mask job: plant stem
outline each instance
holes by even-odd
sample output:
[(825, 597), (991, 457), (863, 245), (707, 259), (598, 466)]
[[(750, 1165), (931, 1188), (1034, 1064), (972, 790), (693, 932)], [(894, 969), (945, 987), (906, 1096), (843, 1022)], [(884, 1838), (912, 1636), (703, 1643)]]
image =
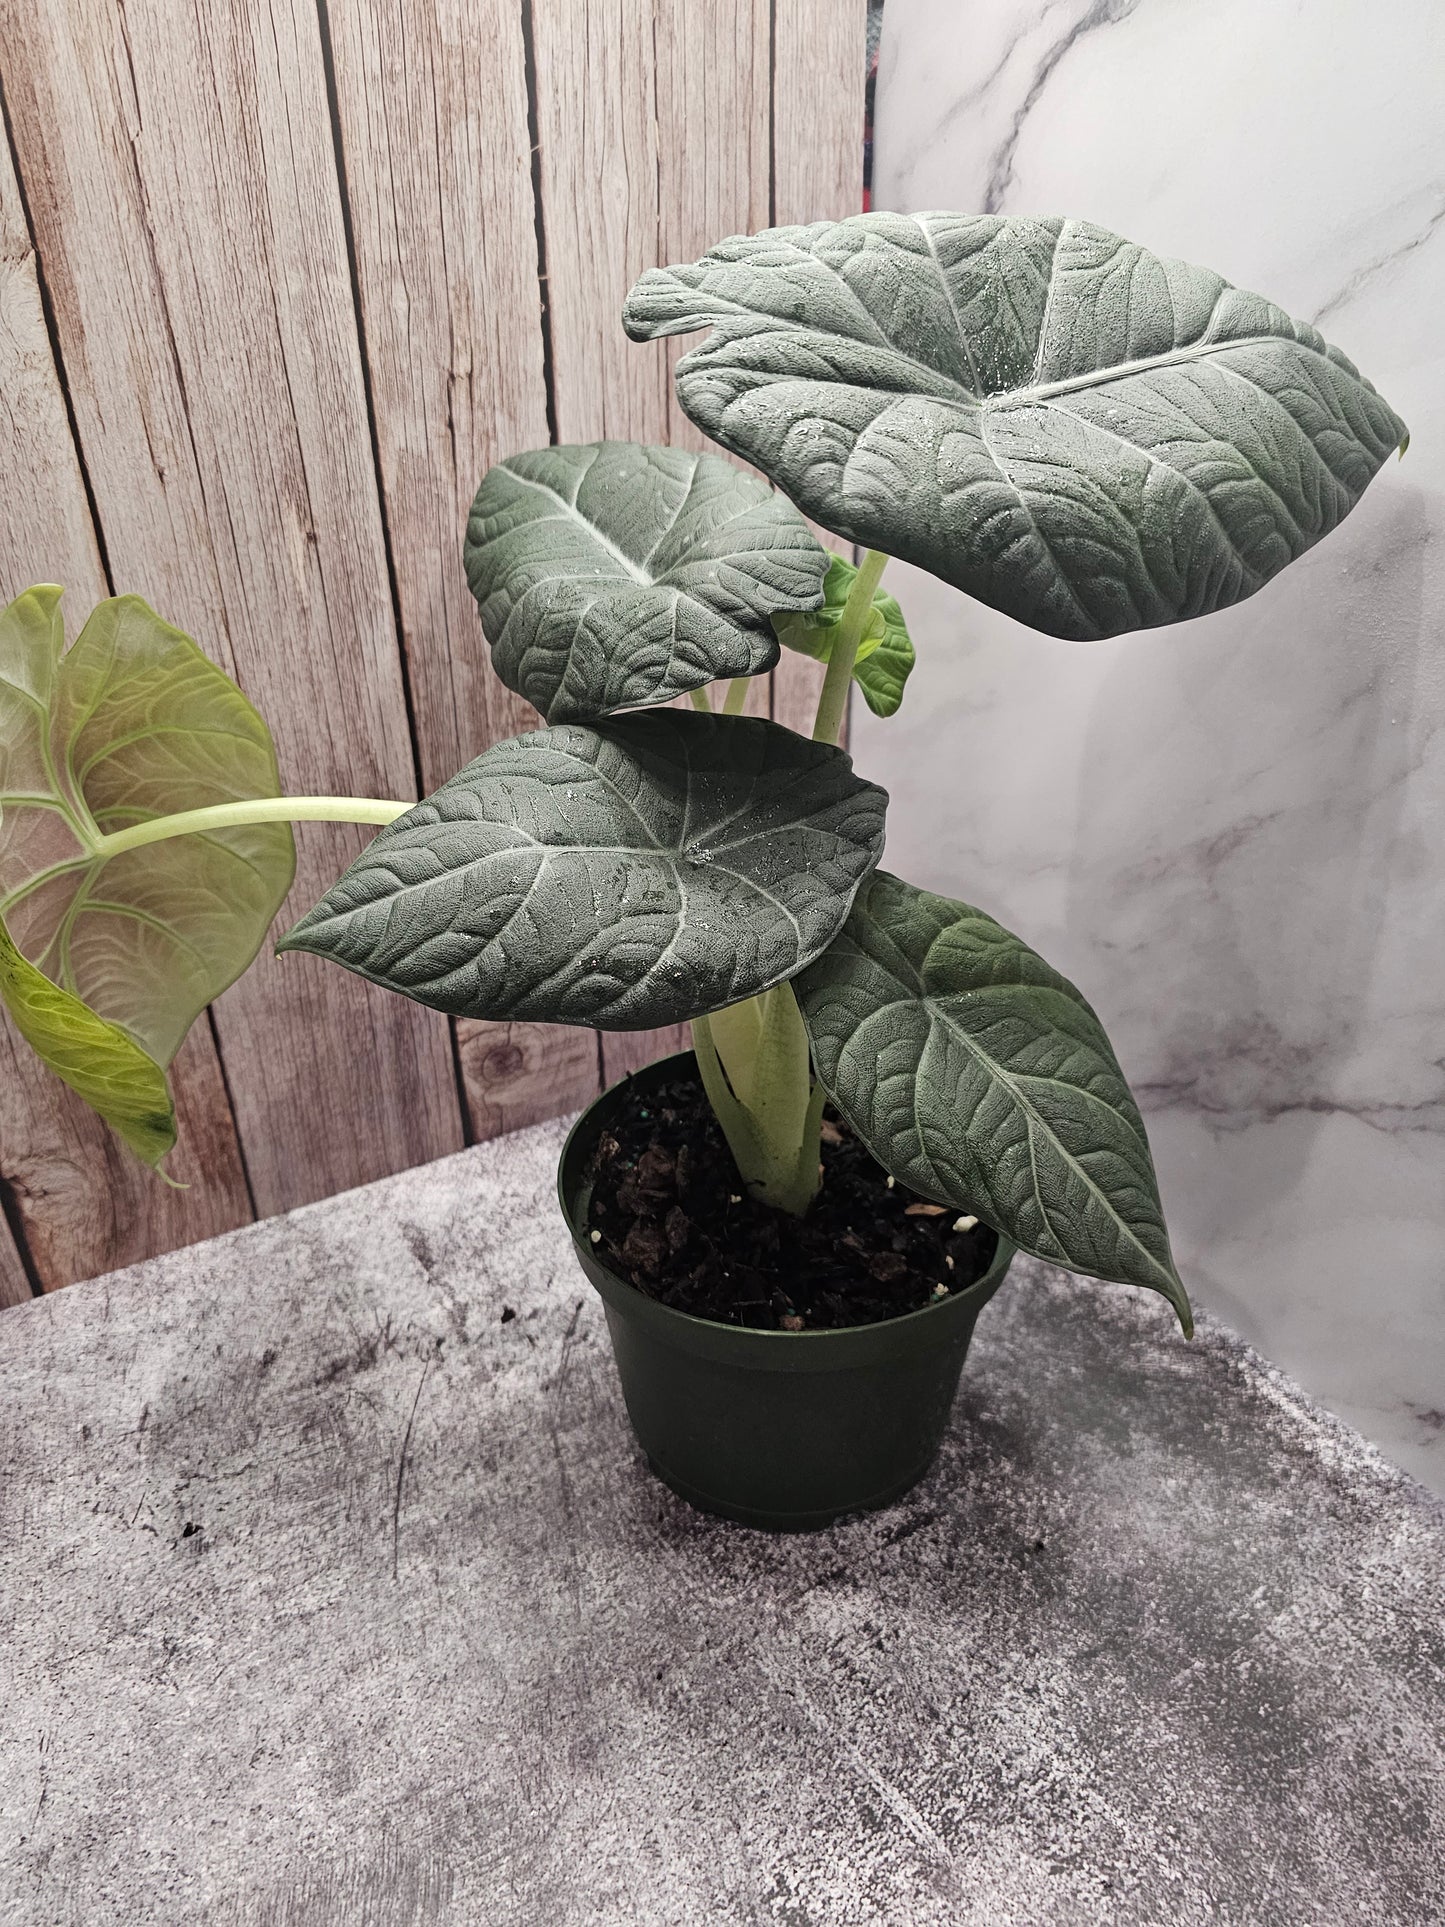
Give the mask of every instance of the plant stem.
[(725, 698), (723, 714), (737, 715), (742, 713), (746, 700), (751, 677), (740, 676), (732, 679)]
[(785, 982), (751, 999), (692, 1021), (694, 1049), (704, 1087), (747, 1189), (761, 1202), (801, 1217), (818, 1191), (823, 1090), (810, 1082), (810, 1046), (791, 985)]
[(856, 655), (866, 632), (871, 614), (873, 595), (888, 560), (886, 553), (870, 549), (865, 555), (848, 597), (827, 666), (812, 734), (813, 740), (837, 744), (845, 714)]
[[(786, 982), (761, 995), (693, 1021), (694, 1050), (706, 1093), (749, 1192), (772, 1207), (800, 1216), (806, 1212), (819, 1187), (820, 1127), (825, 1093), (812, 1079), (809, 1041), (791, 985)], [(836, 745), (841, 730), (857, 654), (872, 616), (873, 596), (889, 557), (870, 549), (861, 564), (846, 603), (827, 666), (812, 734), (812, 740)], [(736, 678), (728, 688), (724, 713), (739, 714), (746, 698), (746, 678)]]
[(381, 799), (327, 796), (284, 797), (258, 798), (211, 806), (153, 819), (100, 837), (93, 845), (93, 854), (106, 859), (140, 847), (179, 836), (257, 824), (302, 821), (333, 821), (387, 826), (414, 806), (410, 803)]

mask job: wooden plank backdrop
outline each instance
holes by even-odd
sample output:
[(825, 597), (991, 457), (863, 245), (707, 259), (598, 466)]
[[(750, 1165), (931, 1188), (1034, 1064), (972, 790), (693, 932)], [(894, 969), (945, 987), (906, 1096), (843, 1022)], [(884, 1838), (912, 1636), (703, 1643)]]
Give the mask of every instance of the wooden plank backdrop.
[[(209, 1024), (195, 1026), (172, 1071), (182, 1137), (171, 1163), (185, 1190), (159, 1183), (61, 1082), (41, 1067), (7, 1023), (0, 1020), (0, 1175), (13, 1236), (0, 1237), (0, 1299), (29, 1294), (19, 1241), (38, 1281), (55, 1285), (234, 1227), (252, 1216), (234, 1121)], [(0, 422), (5, 444), (0, 477), (0, 595), (7, 599), (34, 580), (65, 583), (72, 624), (110, 590), (46, 325), (37, 264), (8, 146), (0, 152)]]
[[(466, 510), (484, 469), (509, 450), (604, 435), (702, 445), (671, 393), (678, 344), (629, 345), (618, 320), (625, 289), (647, 265), (690, 256), (729, 232), (853, 211), (860, 204), (865, 0), (232, 0), (216, 9), (163, 0), (0, 0), (0, 598), (41, 579), (65, 583), (71, 634), (99, 596), (134, 589), (189, 632), (253, 697), (274, 728), (287, 789), (414, 797), (535, 716), (492, 677), (459, 560)], [(194, 1030), (174, 1069), (181, 1130), (173, 1190), (147, 1172), (0, 1026), (0, 1304), (189, 1242), (577, 1106), (609, 1079), (676, 1043), (675, 1031), (622, 1036), (531, 1025), (453, 1024), (312, 959), (268, 953)], [(298, 831), (298, 881), (282, 923), (313, 902), (361, 845), (364, 831), (309, 824)], [(756, 689), (750, 705), (796, 725), (810, 713), (818, 671), (795, 657)]]

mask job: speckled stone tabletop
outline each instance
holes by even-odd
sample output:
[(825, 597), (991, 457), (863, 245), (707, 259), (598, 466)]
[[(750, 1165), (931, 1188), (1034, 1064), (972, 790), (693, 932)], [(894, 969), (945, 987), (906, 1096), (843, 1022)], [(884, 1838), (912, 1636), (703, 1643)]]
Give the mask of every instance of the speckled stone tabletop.
[(1020, 1265), (983, 1318), (941, 1463), (907, 1501), (813, 1536), (771, 1537), (695, 1514), (649, 1476), (626, 1428), (599, 1307), (572, 1260), (551, 1197), (561, 1126), (547, 1126), (0, 1316), (0, 1921), (47, 1927), (107, 1923), (659, 1923), (1004, 1927), (1009, 1923), (1425, 1924), (1445, 1919), (1445, 1513), (1219, 1328), (1185, 1345), (1156, 1301)]

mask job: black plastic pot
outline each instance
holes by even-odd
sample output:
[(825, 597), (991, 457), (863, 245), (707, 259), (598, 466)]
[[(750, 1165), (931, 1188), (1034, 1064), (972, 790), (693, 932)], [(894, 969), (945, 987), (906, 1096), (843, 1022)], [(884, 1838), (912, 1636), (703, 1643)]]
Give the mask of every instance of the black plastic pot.
[(755, 1526), (789, 1531), (823, 1527), (844, 1514), (883, 1506), (912, 1487), (930, 1467), (939, 1448), (978, 1313), (1001, 1284), (1014, 1251), (1003, 1239), (986, 1275), (966, 1290), (909, 1315), (845, 1330), (794, 1333), (727, 1326), (675, 1311), (638, 1290), (600, 1261), (588, 1237), (592, 1153), (609, 1120), (666, 1081), (695, 1068), (691, 1052), (655, 1063), (605, 1092), (578, 1120), (563, 1150), (559, 1172), (560, 1201), (584, 1271), (602, 1297), (629, 1417), (654, 1471), (679, 1495), (705, 1511)]

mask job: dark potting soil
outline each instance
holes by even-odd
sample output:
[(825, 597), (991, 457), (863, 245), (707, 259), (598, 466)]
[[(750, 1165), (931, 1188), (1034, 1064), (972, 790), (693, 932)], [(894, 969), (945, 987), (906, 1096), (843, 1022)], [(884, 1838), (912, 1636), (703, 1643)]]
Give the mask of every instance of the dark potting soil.
[(903, 1316), (973, 1284), (986, 1272), (997, 1248), (996, 1233), (982, 1224), (958, 1231), (959, 1210), (936, 1205), (893, 1183), (835, 1114), (824, 1118), (823, 1187), (801, 1220), (750, 1198), (699, 1082), (684, 1075), (624, 1102), (597, 1145), (588, 1225), (597, 1254), (639, 1290), (680, 1311), (726, 1324), (767, 1329), (837, 1329)]

